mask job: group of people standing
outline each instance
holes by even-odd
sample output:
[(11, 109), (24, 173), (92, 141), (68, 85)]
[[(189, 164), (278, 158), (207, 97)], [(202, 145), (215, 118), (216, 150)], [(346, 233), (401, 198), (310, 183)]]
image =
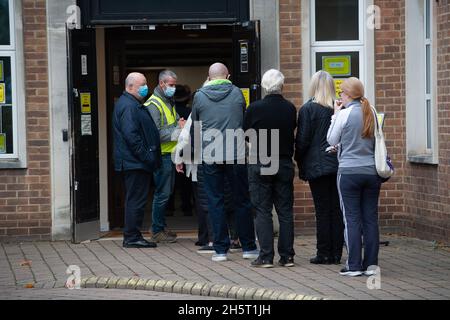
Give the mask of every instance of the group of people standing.
[[(191, 112), (188, 118), (180, 117), (176, 110), (173, 97), (176, 91), (177, 77), (172, 71), (161, 72), (159, 84), (147, 102), (148, 90), (145, 77), (138, 73), (130, 74), (126, 81), (126, 91), (116, 104), (113, 120), (115, 139), (115, 170), (123, 172), (126, 192), (124, 248), (153, 248), (160, 242), (175, 242), (177, 235), (166, 228), (165, 212), (173, 188), (176, 170), (191, 178), (200, 227), (204, 247), (198, 252), (211, 252), (213, 262), (226, 262), (232, 245), (229, 232), (228, 212), (233, 211), (234, 226), (242, 248), (244, 259), (250, 259), (253, 267), (274, 268), (275, 249), (274, 245), (273, 208), (277, 211), (280, 227), (278, 245), (279, 265), (283, 267), (295, 267), (294, 232), (294, 199), (295, 159), (299, 169), (300, 179), (309, 182), (315, 204), (317, 221), (317, 255), (309, 261), (314, 264), (341, 264), (344, 240), (349, 254), (348, 262), (340, 274), (347, 276), (358, 276), (369, 273), (369, 266), (378, 265), (379, 236), (378, 225), (378, 199), (382, 182), (375, 168), (375, 119), (370, 104), (364, 96), (364, 87), (358, 79), (350, 78), (341, 85), (342, 95), (337, 100), (334, 80), (327, 72), (321, 71), (313, 76), (308, 101), (297, 114), (297, 108), (283, 97), (284, 77), (279, 70), (270, 70), (263, 77), (262, 84), (267, 96), (247, 107), (242, 91), (230, 81), (230, 72), (224, 64), (216, 63), (210, 67), (207, 82), (194, 95)], [(140, 232), (152, 177), (155, 185), (152, 212), (152, 241), (146, 241)], [(278, 171), (268, 174), (264, 169), (270, 166), (257, 152), (262, 149), (270, 151), (269, 158), (277, 160)], [(256, 144), (236, 134), (229, 136), (228, 131), (243, 132), (256, 131)], [(259, 136), (261, 132), (268, 132), (269, 138), (276, 131), (277, 141)], [(362, 238), (364, 238), (364, 261), (362, 257)], [(192, 161), (196, 156), (200, 153), (200, 161)], [(218, 137), (222, 140), (217, 149)], [(214, 144), (216, 151), (210, 152)]]

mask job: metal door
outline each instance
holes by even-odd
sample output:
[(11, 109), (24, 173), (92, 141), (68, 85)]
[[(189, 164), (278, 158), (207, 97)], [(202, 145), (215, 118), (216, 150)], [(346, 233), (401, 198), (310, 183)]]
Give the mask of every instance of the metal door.
[(88, 240), (98, 239), (100, 235), (99, 184), (99, 161), (98, 128), (97, 83), (96, 54), (96, 44), (95, 29), (85, 29), (83, 30), (70, 30), (69, 35), (69, 79), (71, 83), (69, 88), (71, 99), (70, 121), (71, 129), (72, 191), (73, 233), (73, 242), (78, 243)]

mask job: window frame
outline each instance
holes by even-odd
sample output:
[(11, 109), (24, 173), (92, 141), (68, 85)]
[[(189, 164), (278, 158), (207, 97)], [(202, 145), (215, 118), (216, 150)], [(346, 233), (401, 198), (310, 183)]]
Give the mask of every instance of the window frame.
[[(424, 105), (425, 115), (426, 123), (425, 121), (426, 133), (426, 147), (427, 153), (432, 154), (433, 152), (433, 140), (435, 139), (433, 134), (434, 122), (434, 106), (436, 102), (435, 98), (433, 81), (434, 77), (433, 63), (434, 57), (433, 39), (434, 33), (433, 5), (431, 0), (424, 0), (424, 37), (423, 41), (425, 49), (424, 60), (425, 73), (424, 76), (425, 80)], [(429, 32), (429, 35), (426, 33)]]
[[(18, 129), (17, 90), (17, 81), (16, 76), (17, 72), (16, 65), (16, 51), (0, 51), (0, 57), (9, 57), (11, 62), (11, 81), (12, 103), (13, 139), (13, 147), (14, 153), (0, 154), (0, 160), (5, 159), (18, 159), (18, 145), (17, 141)], [(1, 108), (4, 106), (0, 106), (0, 110)]]
[(23, 169), (27, 168), (27, 135), (26, 120), (25, 79), (23, 31), (22, 1), (9, 0), (10, 24), (11, 28), (10, 32), (11, 46), (0, 46), (0, 55), (8, 56), (11, 60), (11, 82), (12, 92), (13, 114), (13, 154), (8, 154), (0, 155), (0, 169)]
[(329, 41), (317, 41), (316, 38), (316, 0), (310, 0), (310, 13), (311, 21), (310, 25), (311, 33), (310, 38), (311, 36), (311, 47), (321, 47), (319, 46), (327, 47), (333, 47), (345, 45), (350, 46), (364, 46), (365, 40), (365, 34), (364, 30), (365, 26), (365, 9), (364, 11), (366, 0), (358, 0), (359, 22), (358, 20), (359, 28), (359, 40), (351, 40)]
[(9, 10), (9, 19), (10, 39), (10, 44), (8, 45), (0, 45), (0, 51), (9, 51), (13, 50), (14, 51), (16, 47), (15, 32), (15, 12), (14, 8), (15, 8), (14, 0), (8, 0)]
[[(405, 69), (406, 107), (406, 159), (409, 163), (418, 164), (439, 165), (439, 129), (437, 91), (437, 38), (435, 21), (436, 5), (435, 1), (429, 0), (429, 10), (427, 10), (427, 0), (410, 0), (406, 5), (405, 26), (406, 30), (405, 49)], [(430, 53), (428, 59), (427, 46)], [(429, 29), (429, 38), (426, 34)]]
[[(376, 104), (376, 99), (375, 92), (376, 88), (375, 83), (375, 30), (367, 28), (368, 14), (367, 7), (374, 5), (374, 0), (359, 0), (360, 10), (360, 19), (359, 23), (362, 33), (360, 41), (344, 41), (322, 42), (314, 42), (312, 36), (315, 41), (315, 0), (301, 0), (302, 6), (305, 10), (302, 16), (303, 23), (310, 25), (310, 28), (302, 33), (302, 50), (309, 53), (302, 56), (302, 62), (304, 66), (303, 79), (304, 99), (308, 99), (307, 94), (311, 77), (316, 72), (315, 68), (316, 64), (315, 57), (316, 52), (323, 51), (327, 52), (340, 51), (355, 51), (359, 52), (360, 58), (360, 73), (359, 77), (366, 87), (367, 97), (372, 103)], [(326, 45), (334, 44), (330, 46)]]

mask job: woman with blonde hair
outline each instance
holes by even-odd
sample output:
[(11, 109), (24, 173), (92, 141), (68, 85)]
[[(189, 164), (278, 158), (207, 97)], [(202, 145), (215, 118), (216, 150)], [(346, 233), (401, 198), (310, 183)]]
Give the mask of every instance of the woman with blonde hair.
[[(370, 276), (374, 274), (373, 267), (378, 265), (379, 242), (378, 207), (379, 196), (382, 181), (377, 173), (375, 163), (375, 140), (374, 136), (375, 124), (375, 118), (370, 103), (365, 97), (364, 86), (358, 78), (348, 78), (341, 86), (342, 92), (341, 97), (343, 101), (335, 102), (335, 114), (332, 118), (332, 122), (328, 135), (328, 142), (332, 145), (340, 144), (339, 153), (338, 187), (340, 195), (345, 227), (345, 239), (349, 256), (346, 267), (340, 272), (342, 276), (360, 276), (364, 274)], [(363, 238), (364, 240), (364, 260), (362, 256)]]
[(330, 118), (333, 114), (334, 103), (336, 96), (334, 81), (330, 74), (324, 71), (319, 71), (312, 78), (309, 93), (310, 100), (299, 110), (298, 127), (296, 143), (296, 159), (299, 167), (300, 179), (309, 182), (315, 205), (317, 234), (317, 255), (309, 261), (313, 264), (340, 264), (342, 255), (344, 239), (343, 234), (344, 230), (342, 214), (340, 209), (338, 193), (336, 184), (338, 165), (337, 157), (335, 152), (328, 152), (330, 146), (327, 141), (327, 134), (330, 124)]

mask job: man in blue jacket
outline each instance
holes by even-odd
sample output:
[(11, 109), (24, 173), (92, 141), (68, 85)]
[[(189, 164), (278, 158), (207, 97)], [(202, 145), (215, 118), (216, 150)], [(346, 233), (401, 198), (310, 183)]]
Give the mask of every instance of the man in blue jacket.
[(113, 115), (114, 149), (115, 171), (122, 172), (126, 190), (125, 209), (124, 248), (156, 248), (156, 243), (145, 240), (140, 231), (142, 225), (150, 187), (150, 183), (153, 172), (161, 166), (161, 155), (159, 133), (153, 120), (143, 104), (144, 100), (148, 95), (147, 82), (145, 76), (139, 73), (132, 73), (127, 77), (125, 91), (116, 104)]

